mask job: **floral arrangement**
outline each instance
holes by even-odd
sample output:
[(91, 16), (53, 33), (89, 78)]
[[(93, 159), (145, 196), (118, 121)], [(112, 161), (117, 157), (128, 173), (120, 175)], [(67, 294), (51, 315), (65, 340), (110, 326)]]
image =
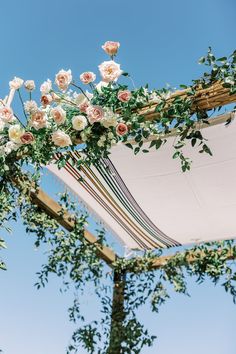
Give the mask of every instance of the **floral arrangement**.
[[(69, 319), (80, 326), (74, 332), (67, 353), (77, 353), (81, 345), (90, 353), (110, 354), (119, 353), (141, 353), (143, 347), (152, 345), (155, 336), (151, 336), (137, 317), (137, 310), (150, 300), (152, 311), (158, 312), (160, 307), (169, 297), (169, 290), (172, 286), (175, 292), (187, 294), (186, 274), (195, 277), (199, 284), (208, 276), (214, 284), (221, 283), (224, 289), (231, 294), (236, 302), (236, 278), (235, 265), (227, 260), (236, 258), (236, 247), (233, 241), (201, 245), (170, 258), (157, 273), (151, 266), (154, 259), (163, 252), (145, 253), (143, 257), (121, 258), (114, 262), (112, 272), (108, 273), (97, 253), (97, 246), (105, 245), (104, 232), (99, 231), (97, 243), (89, 243), (84, 237), (84, 230), (86, 223), (86, 215), (81, 215), (76, 203), (71, 202), (66, 194), (62, 194), (60, 199), (61, 211), (68, 210), (73, 216), (75, 227), (70, 233), (62, 229), (55, 218), (51, 217), (33, 203), (31, 198), (32, 182), (38, 179), (38, 168), (49, 163), (57, 152), (63, 152), (57, 163), (61, 168), (66, 163), (67, 151), (80, 148), (84, 153), (79, 163), (92, 163), (103, 156), (108, 156), (112, 146), (121, 142), (132, 148), (135, 154), (141, 151), (145, 153), (151, 148), (160, 148), (166, 141), (165, 135), (175, 128), (178, 136), (175, 144), (173, 158), (179, 157), (184, 171), (190, 169), (190, 161), (183, 155), (182, 148), (187, 140), (191, 141), (192, 146), (198, 146), (201, 152), (212, 154), (201, 133), (195, 126), (196, 121), (207, 122), (207, 113), (203, 111), (192, 112), (192, 99), (198, 86), (207, 87), (218, 81), (228, 88), (230, 94), (236, 94), (236, 50), (228, 59), (224, 57), (216, 59), (210, 48), (206, 56), (199, 61), (210, 67), (211, 71), (206, 73), (189, 87), (187, 96), (183, 98), (176, 95), (170, 106), (169, 100), (172, 91), (165, 88), (150, 91), (147, 86), (131, 90), (128, 85), (118, 83), (120, 76), (129, 77), (114, 60), (120, 46), (119, 42), (107, 42), (101, 47), (111, 58), (98, 66), (102, 81), (96, 83), (96, 75), (92, 72), (85, 72), (80, 75), (81, 86), (74, 81), (70, 70), (60, 70), (55, 77), (55, 86), (49, 79), (40, 86), (41, 99), (39, 105), (33, 98), (35, 84), (33, 80), (26, 81), (16, 77), (9, 83), (10, 91), (9, 96), (0, 101), (0, 227), (9, 231), (8, 222), (17, 220), (16, 206), (18, 207), (27, 231), (36, 236), (35, 247), (45, 244), (50, 246), (47, 263), (43, 265), (36, 284), (37, 288), (45, 286), (51, 273), (61, 277), (66, 290), (71, 285), (76, 295), (73, 305), (69, 309)], [(80, 310), (80, 298), (84, 293), (85, 285), (92, 282), (101, 303), (102, 318), (87, 324)], [(146, 120), (140, 109), (150, 104), (155, 105), (158, 118), (152, 120)], [(16, 93), (21, 101), (25, 119), (20, 119), (10, 106)], [(118, 303), (123, 296), (124, 303), (117, 305), (111, 297), (111, 275), (114, 275), (115, 285), (119, 289)], [(33, 173), (24, 174), (21, 168), (24, 163), (31, 163), (34, 167)], [(23, 100), (22, 93), (23, 88), (28, 95), (28, 100)], [(149, 148), (142, 146), (152, 136)], [(4, 262), (0, 258), (0, 269), (6, 269)], [(5, 248), (4, 240), (0, 239), (0, 249)], [(189, 256), (197, 260), (188, 263)], [(104, 278), (108, 280), (107, 287), (103, 282)]]
[[(199, 131), (194, 130), (194, 124), (196, 120), (191, 111), (191, 96), (194, 92), (195, 85), (211, 83), (213, 80), (224, 79), (225, 84), (230, 87), (232, 93), (235, 89), (235, 51), (231, 57), (231, 62), (227, 62), (227, 58), (221, 58), (221, 66), (216, 65), (216, 60), (209, 49), (207, 57), (201, 58), (201, 62), (205, 62), (213, 67), (211, 74), (204, 74), (203, 79), (195, 80), (188, 98), (176, 98), (168, 109), (166, 103), (171, 94), (171, 90), (163, 89), (149, 91), (147, 86), (136, 89), (130, 90), (128, 85), (117, 83), (121, 76), (130, 77), (114, 59), (120, 46), (118, 42), (107, 41), (101, 48), (110, 56), (110, 60), (102, 62), (98, 67), (101, 78), (100, 82), (96, 83), (96, 74), (90, 71), (80, 74), (80, 83), (88, 89), (83, 88), (73, 80), (71, 70), (60, 70), (55, 77), (55, 86), (49, 79), (40, 86), (41, 99), (39, 104), (32, 98), (35, 85), (33, 80), (24, 81), (23, 79), (16, 77), (9, 82), (10, 90), (9, 96), (0, 101), (0, 151), (1, 167), (0, 174), (4, 175), (9, 169), (10, 160), (16, 161), (23, 158), (25, 162), (30, 162), (36, 164), (46, 164), (52, 160), (55, 153), (63, 150), (64, 152), (58, 162), (59, 167), (64, 166), (67, 157), (66, 152), (81, 146), (84, 153), (79, 164), (84, 162), (91, 163), (103, 156), (108, 156), (111, 147), (120, 142), (124, 143), (136, 153), (140, 151), (147, 152), (153, 147), (157, 149), (166, 141), (165, 136), (173, 127), (178, 128), (179, 139), (174, 146), (175, 150), (173, 157), (179, 157), (184, 171), (190, 168), (190, 162), (183, 154), (181, 150), (186, 139), (191, 139), (193, 147), (198, 140), (202, 152), (211, 153)], [(144, 115), (138, 113), (139, 109), (149, 104), (156, 104), (156, 111), (160, 113), (157, 120), (145, 120)], [(15, 93), (18, 93), (23, 109), (25, 120), (19, 119), (11, 107)], [(156, 138), (151, 141), (149, 148), (143, 148), (143, 143), (151, 136)], [(21, 92), (24, 87), (30, 98), (24, 101)], [(197, 119), (204, 121), (205, 116), (198, 114)], [(135, 141), (135, 145), (131, 144), (130, 140)]]

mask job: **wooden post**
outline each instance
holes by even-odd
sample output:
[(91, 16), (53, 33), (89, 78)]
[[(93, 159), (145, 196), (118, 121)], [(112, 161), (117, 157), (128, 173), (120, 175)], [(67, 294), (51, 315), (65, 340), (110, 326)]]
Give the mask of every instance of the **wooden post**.
[(125, 270), (123, 273), (114, 271), (114, 278), (113, 297), (112, 306), (111, 321), (110, 338), (109, 343), (109, 347), (106, 354), (119, 354), (123, 353), (122, 350), (122, 342), (124, 338), (124, 329), (123, 325), (125, 318), (124, 298), (126, 279), (126, 275)]

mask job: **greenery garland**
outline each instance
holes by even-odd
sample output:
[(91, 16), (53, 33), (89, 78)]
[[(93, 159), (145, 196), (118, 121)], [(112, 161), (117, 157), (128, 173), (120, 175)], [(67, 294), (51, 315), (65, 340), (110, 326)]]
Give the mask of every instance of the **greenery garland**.
[[(211, 68), (200, 79), (194, 80), (192, 85), (188, 87), (187, 94), (184, 98), (178, 95), (169, 104), (168, 99), (173, 91), (165, 88), (150, 91), (147, 86), (132, 90), (126, 85), (120, 84), (117, 80), (122, 76), (128, 76), (113, 59), (114, 55), (108, 50), (105, 51), (111, 55), (112, 60), (103, 62), (99, 67), (100, 73), (103, 81), (95, 85), (94, 82), (96, 75), (90, 71), (80, 74), (81, 82), (89, 86), (91, 92), (85, 91), (73, 81), (71, 71), (60, 70), (54, 79), (59, 91), (54, 89), (49, 79), (40, 86), (41, 96), (41, 103), (40, 107), (32, 98), (32, 92), (35, 87), (33, 80), (24, 81), (19, 78), (14, 78), (10, 83), (10, 96), (0, 102), (0, 177), (5, 175), (13, 163), (23, 164), (46, 165), (53, 160), (55, 153), (63, 152), (58, 162), (58, 167), (64, 167), (68, 158), (66, 151), (80, 149), (83, 153), (81, 159), (77, 162), (78, 166), (82, 163), (92, 164), (101, 158), (109, 155), (112, 146), (121, 142), (133, 150), (135, 155), (140, 152), (147, 153), (150, 148), (159, 149), (166, 141), (165, 137), (175, 127), (178, 138), (174, 145), (173, 158), (179, 158), (183, 171), (190, 170), (190, 161), (183, 153), (182, 149), (187, 141), (191, 141), (192, 146), (198, 146), (199, 152), (212, 153), (201, 132), (196, 126), (195, 122), (207, 123), (207, 112), (197, 111), (195, 115), (191, 109), (194, 96), (198, 87), (205, 88), (217, 82), (228, 88), (230, 94), (234, 94), (236, 90), (236, 51), (228, 58), (224, 57), (216, 59), (210, 48), (207, 55), (199, 60)], [(26, 120), (22, 122), (10, 107), (15, 92), (18, 92)], [(149, 122), (139, 111), (142, 107), (155, 103), (159, 117)], [(29, 100), (23, 102), (21, 90), (23, 83), (29, 94)], [(149, 137), (153, 137), (148, 147), (142, 147)], [(130, 140), (135, 141), (135, 145), (131, 144)], [(188, 86), (180, 85), (185, 88)]]
[[(96, 244), (90, 244), (83, 236), (86, 220), (86, 216), (79, 213), (77, 205), (70, 200), (67, 194), (61, 194), (60, 199), (62, 210), (68, 210), (74, 215), (75, 227), (71, 232), (65, 231), (57, 222), (38, 207), (33, 204), (29, 196), (29, 186), (26, 186), (25, 182), (11, 193), (11, 202), (18, 206), (26, 228), (26, 232), (35, 235), (35, 246), (39, 247), (43, 244), (48, 245), (48, 260), (39, 273), (36, 285), (38, 289), (45, 286), (49, 280), (50, 274), (55, 274), (63, 279), (63, 290), (73, 287), (76, 295), (74, 302), (69, 309), (69, 319), (80, 327), (73, 333), (71, 343), (66, 350), (68, 354), (77, 353), (81, 345), (90, 353), (109, 354), (117, 354), (117, 345), (121, 342), (121, 353), (141, 353), (143, 346), (151, 346), (156, 336), (149, 334), (137, 317), (138, 309), (149, 301), (153, 312), (157, 312), (170, 296), (170, 284), (174, 291), (188, 296), (186, 276), (196, 277), (197, 283), (201, 283), (208, 278), (215, 284), (220, 283), (226, 291), (232, 295), (236, 303), (236, 274), (235, 263), (229, 261), (229, 254), (236, 259), (236, 244), (232, 241), (226, 241), (199, 245), (179, 253), (167, 260), (165, 264), (160, 269), (154, 270), (152, 264), (154, 258), (162, 255), (162, 250), (147, 252), (141, 257), (134, 257), (130, 259), (120, 258), (113, 264), (112, 274), (97, 255)], [(124, 318), (120, 321), (113, 323), (113, 343), (110, 342), (110, 332), (112, 305), (112, 276), (114, 274), (125, 274), (124, 293)], [(80, 310), (80, 299), (88, 284), (93, 284), (96, 295), (100, 298), (102, 318), (86, 324), (86, 319)], [(12, 187), (8, 184), (8, 191), (5, 187), (5, 197), (2, 197), (1, 212), (9, 208), (9, 192)], [(104, 231), (99, 231), (97, 243), (101, 245), (105, 244)], [(194, 256), (196, 261), (190, 263), (188, 259), (189, 255)], [(12, 209), (10, 213), (12, 219), (16, 219)]]

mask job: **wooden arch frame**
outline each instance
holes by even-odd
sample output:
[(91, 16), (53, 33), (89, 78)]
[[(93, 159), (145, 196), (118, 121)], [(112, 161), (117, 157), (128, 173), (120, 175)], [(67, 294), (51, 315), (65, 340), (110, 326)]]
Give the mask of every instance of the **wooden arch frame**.
[[(229, 89), (224, 87), (221, 83), (217, 82), (208, 87), (203, 89), (201, 88), (197, 89), (195, 95), (191, 96), (192, 102), (192, 112), (207, 110), (209, 110), (236, 102), (236, 94), (230, 94)], [(124, 307), (125, 274), (133, 270), (128, 268), (121, 273), (114, 272), (113, 299), (112, 306), (111, 323), (110, 344), (114, 341), (114, 337), (117, 333), (116, 326), (121, 326), (125, 318)], [(32, 190), (31, 193), (32, 202), (38, 206), (47, 214), (56, 220), (63, 227), (69, 231), (73, 229), (74, 225), (69, 213), (65, 212), (61, 213), (61, 206), (41, 189), (36, 190), (38, 191)], [(106, 264), (112, 268), (114, 263), (119, 257), (112, 249), (106, 246), (97, 245), (97, 254)], [(155, 112), (156, 103), (155, 105), (154, 103), (142, 108), (138, 113), (144, 115), (146, 120), (153, 120), (158, 118), (158, 113)], [(163, 256), (154, 258), (151, 267), (153, 269), (157, 269), (162, 268), (173, 255), (171, 256)], [(171, 103), (176, 97), (187, 98), (190, 89), (183, 90), (174, 92), (167, 101), (167, 105), (171, 105)], [(116, 347), (109, 345), (114, 349), (108, 349), (108, 354), (117, 354), (121, 353), (121, 340), (116, 341)], [(87, 241), (91, 243), (96, 243), (96, 237), (87, 230), (85, 230), (84, 236)], [(200, 257), (204, 257), (204, 251), (197, 258), (190, 253), (187, 260), (190, 264)], [(233, 254), (228, 254), (228, 258), (229, 260), (234, 258)]]

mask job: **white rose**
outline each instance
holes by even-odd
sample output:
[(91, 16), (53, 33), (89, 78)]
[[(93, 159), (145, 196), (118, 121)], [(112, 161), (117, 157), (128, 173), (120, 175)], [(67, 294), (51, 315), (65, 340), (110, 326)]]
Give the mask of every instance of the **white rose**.
[(8, 131), (9, 139), (13, 142), (17, 144), (21, 144), (20, 136), (21, 138), (21, 136), (24, 132), (19, 124), (14, 125), (10, 126), (9, 130)]
[(101, 81), (96, 85), (96, 89), (101, 95), (102, 93), (102, 88), (105, 87), (106, 87), (110, 84), (107, 82)]
[(5, 126), (5, 125), (4, 121), (0, 119), (0, 132), (2, 132), (4, 130)]
[(111, 132), (108, 133), (108, 138), (111, 139), (115, 138), (114, 137), (114, 134)]
[(83, 142), (86, 142), (87, 138), (87, 137), (86, 133), (82, 131), (80, 135)]
[(12, 151), (16, 151), (19, 147), (20, 146), (15, 143), (11, 141), (10, 141), (6, 143), (5, 148), (4, 150), (6, 154), (10, 154)]
[(120, 64), (118, 64), (112, 60), (110, 61), (105, 61), (101, 64), (98, 67), (103, 81), (108, 82), (117, 81), (117, 80), (120, 76), (122, 74), (122, 70), (120, 68)]
[(106, 138), (103, 134), (100, 138), (101, 141), (105, 142), (106, 140)]
[(27, 80), (26, 82), (25, 80), (24, 87), (27, 89), (25, 90), (32, 91), (35, 89), (35, 82), (32, 80)]
[(47, 79), (47, 81), (43, 82), (40, 87), (40, 92), (43, 94), (41, 95), (45, 95), (49, 94), (52, 88), (52, 83), (50, 79)]
[(111, 146), (113, 146), (117, 144), (117, 141), (114, 139), (112, 139), (111, 142)]
[(72, 143), (72, 142), (69, 136), (69, 135), (64, 132), (60, 130), (58, 130), (52, 134), (52, 140), (55, 145), (61, 147), (66, 147), (73, 144)]
[(5, 146), (0, 146), (0, 156), (4, 156), (5, 154)]
[(111, 110), (106, 108), (104, 117), (101, 121), (101, 123), (105, 128), (114, 127), (117, 125), (117, 121), (118, 115), (116, 114)]
[(75, 103), (78, 105), (82, 104), (85, 100), (87, 100), (84, 94), (81, 93), (79, 94), (74, 95), (75, 99)]
[(17, 90), (23, 85), (24, 81), (23, 79), (16, 77), (15, 76), (13, 80), (9, 82), (9, 85), (10, 89), (14, 89)]
[(82, 115), (77, 115), (79, 116), (74, 116), (72, 120), (72, 124), (74, 129), (78, 131), (82, 131), (86, 127), (88, 123), (86, 117)]
[(24, 104), (24, 108), (26, 113), (31, 114), (36, 112), (37, 110), (38, 112), (38, 107), (36, 102), (33, 100), (29, 100), (31, 101), (26, 101)]
[(65, 122), (66, 118), (66, 111), (60, 106), (56, 106), (58, 107), (53, 108), (50, 113), (51, 113), (51, 115), (54, 121), (59, 125), (63, 124)]
[(104, 145), (104, 141), (102, 140), (98, 140), (97, 144), (99, 148), (100, 147), (103, 147)]

